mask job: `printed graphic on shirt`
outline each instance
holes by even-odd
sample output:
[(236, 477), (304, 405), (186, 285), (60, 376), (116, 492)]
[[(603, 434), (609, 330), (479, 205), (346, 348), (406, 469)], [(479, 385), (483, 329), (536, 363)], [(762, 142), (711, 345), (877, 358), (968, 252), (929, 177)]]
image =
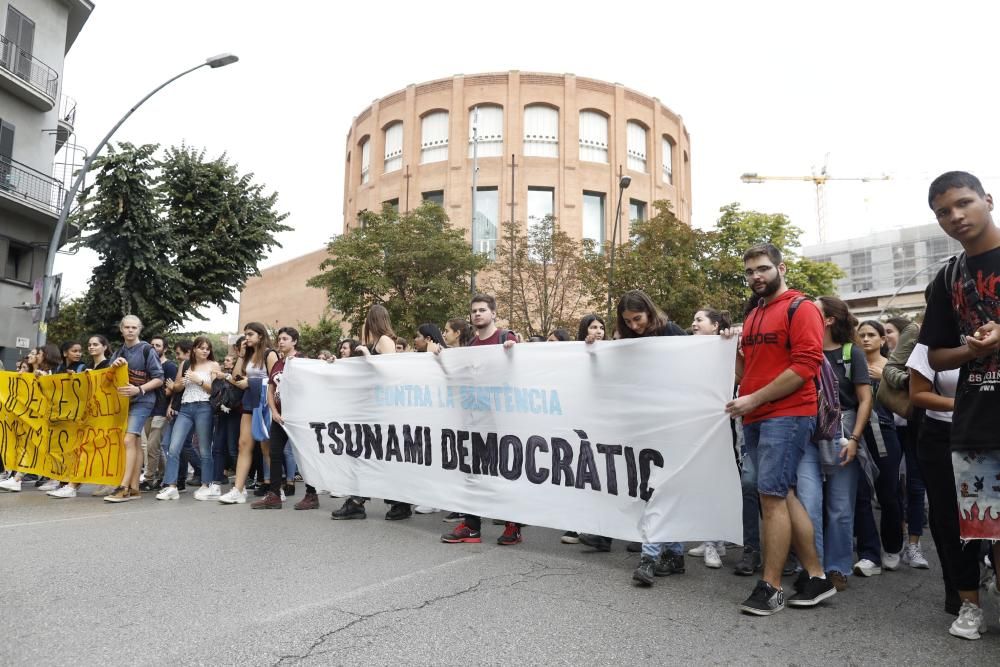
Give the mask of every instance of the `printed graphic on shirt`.
[[(969, 387), (974, 387), (981, 392), (1000, 392), (1000, 355), (992, 354), (969, 362), (966, 382)], [(995, 321), (1000, 321), (1000, 276), (992, 272), (988, 273), (981, 269), (975, 270), (970, 266), (970, 272), (975, 282), (981, 303), (987, 315)], [(982, 316), (969, 300), (970, 296), (964, 292), (960, 274), (952, 286), (952, 302), (959, 319), (959, 324), (962, 334), (969, 336), (973, 335), (977, 329), (985, 323)]]

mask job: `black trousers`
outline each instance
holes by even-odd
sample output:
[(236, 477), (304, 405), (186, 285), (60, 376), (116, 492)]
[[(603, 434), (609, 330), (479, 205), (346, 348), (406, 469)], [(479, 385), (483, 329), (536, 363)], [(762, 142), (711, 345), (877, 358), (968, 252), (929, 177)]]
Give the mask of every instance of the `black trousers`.
[(288, 441), (288, 436), (282, 425), (273, 420), (270, 431), (269, 460), (269, 474), (270, 490), (274, 493), (280, 495), (282, 487), (286, 480), (284, 449)]
[(929, 505), (929, 525), (942, 566), (942, 573), (947, 594), (952, 595), (957, 591), (974, 591), (979, 589), (980, 573), (979, 558), (980, 546), (978, 541), (970, 541), (963, 545), (960, 537), (958, 500), (951, 457), (950, 440), (951, 424), (925, 416), (920, 428), (917, 451), (920, 468), (926, 486)]

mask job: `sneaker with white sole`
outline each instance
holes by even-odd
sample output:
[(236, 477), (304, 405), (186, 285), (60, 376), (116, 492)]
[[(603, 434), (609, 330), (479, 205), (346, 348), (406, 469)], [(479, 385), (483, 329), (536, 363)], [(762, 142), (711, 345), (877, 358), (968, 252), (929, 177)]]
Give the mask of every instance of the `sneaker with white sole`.
[(718, 551), (715, 545), (711, 543), (706, 543), (704, 546), (704, 562), (706, 567), (714, 569), (722, 568), (722, 562)]
[(206, 486), (203, 486), (194, 492), (193, 496), (195, 500), (203, 501), (208, 500), (218, 500), (222, 495), (220, 487), (218, 483), (213, 483)]
[(882, 570), (881, 566), (876, 564), (868, 559), (861, 559), (853, 565), (853, 572), (857, 575), (867, 577), (875, 576), (881, 574)]
[(15, 477), (11, 477), (5, 481), (0, 483), (0, 490), (8, 492), (21, 492), (21, 480)]
[(180, 496), (175, 486), (165, 486), (155, 496), (157, 500), (178, 500)]
[(901, 557), (902, 551), (897, 553), (884, 553), (882, 559), (882, 566), (885, 570), (894, 571), (898, 570), (901, 562)]
[(241, 491), (233, 487), (230, 491), (218, 498), (218, 501), (223, 504), (242, 504), (246, 503), (247, 497), (247, 492), (245, 489)]
[(705, 553), (706, 548), (709, 544), (708, 542), (704, 542), (695, 547), (690, 548), (687, 552), (687, 555), (694, 557), (703, 557)]
[(77, 495), (77, 489), (68, 483), (67, 485), (47, 492), (48, 496), (56, 498), (75, 498)]
[(968, 601), (964, 601), (960, 609), (958, 617), (952, 624), (949, 629), (949, 633), (954, 636), (971, 640), (977, 640), (981, 638), (981, 633), (986, 632), (986, 624), (983, 611), (980, 607)]
[(436, 513), (440, 511), (439, 509), (427, 506), (418, 505), (414, 507), (413, 511), (418, 514), (427, 514)]
[(40, 491), (47, 492), (52, 491), (58, 489), (60, 486), (60, 480), (50, 479), (38, 487)]
[(929, 569), (929, 563), (923, 554), (919, 543), (909, 543), (904, 548), (902, 556), (902, 562), (913, 568), (922, 569)]

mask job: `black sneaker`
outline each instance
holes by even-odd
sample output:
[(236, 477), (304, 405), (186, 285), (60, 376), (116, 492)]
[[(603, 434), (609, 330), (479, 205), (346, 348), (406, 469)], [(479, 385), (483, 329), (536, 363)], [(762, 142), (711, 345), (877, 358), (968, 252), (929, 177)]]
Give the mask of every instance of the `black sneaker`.
[[(21, 478), (22, 483), (34, 482), (38, 482), (41, 478), (36, 474), (30, 473), (25, 475)], [(37, 485), (40, 486), (40, 484)]]
[(626, 551), (629, 553), (641, 553), (641, 549), (642, 545), (640, 542), (629, 542), (626, 546)]
[(759, 552), (752, 549), (746, 546), (744, 549), (742, 558), (738, 564), (734, 567), (734, 574), (741, 576), (751, 576), (761, 568), (761, 557)]
[(363, 503), (356, 503), (353, 499), (348, 498), (341, 507), (331, 513), (331, 518), (335, 520), (366, 519), (366, 511)]
[(810, 576), (806, 570), (801, 570), (798, 574), (793, 584), (793, 588), (796, 593), (801, 593), (804, 589), (809, 580)]
[(186, 484), (178, 479), (178, 481), (176, 486), (178, 493), (185, 493), (187, 489), (186, 488)]
[(385, 515), (385, 520), (390, 521), (402, 520), (410, 518), (412, 515), (412, 509), (410, 505), (405, 503), (398, 503), (392, 505), (389, 511)]
[[(40, 476), (34, 480), (34, 487), (40, 487), (50, 479), (48, 477)], [(21, 482), (25, 481), (23, 478)]]
[(742, 612), (760, 616), (768, 616), (784, 609), (785, 603), (783, 591), (776, 589), (764, 580), (759, 580), (752, 593), (739, 607)]
[(294, 496), (296, 492), (296, 485), (287, 483), (283, 486), (286, 497), (290, 497)]
[(685, 563), (683, 554), (672, 554), (664, 552), (661, 556), (655, 567), (655, 576), (668, 576), (674, 574), (683, 574), (685, 571)]
[(268, 484), (258, 484), (254, 491), (253, 495), (257, 497), (264, 497), (269, 492), (270, 488)]
[(788, 599), (788, 605), (795, 607), (809, 607), (816, 606), (820, 602), (836, 594), (836, 589), (832, 581), (828, 578), (810, 577), (802, 583), (801, 589)]
[(655, 559), (643, 555), (638, 566), (633, 572), (632, 579), (639, 585), (645, 587), (652, 586), (654, 581), (655, 571), (657, 563)]
[(522, 542), (522, 537), (520, 527), (517, 523), (510, 522), (505, 523), (505, 530), (501, 536), (497, 540), (498, 545), (505, 546), (515, 545)]
[(145, 492), (150, 492), (154, 491), (155, 487), (154, 486), (155, 482), (145, 481), (144, 479), (139, 485), (140, 491)]
[(610, 552), (613, 539), (597, 535), (583, 533), (578, 536), (579, 542), (587, 546), (602, 552)]
[(561, 536), (560, 541), (565, 544), (575, 544), (579, 543), (579, 533), (572, 531), (567, 531)]
[(442, 520), (443, 522), (452, 523), (461, 523), (464, 519), (464, 514), (457, 512), (449, 512)]

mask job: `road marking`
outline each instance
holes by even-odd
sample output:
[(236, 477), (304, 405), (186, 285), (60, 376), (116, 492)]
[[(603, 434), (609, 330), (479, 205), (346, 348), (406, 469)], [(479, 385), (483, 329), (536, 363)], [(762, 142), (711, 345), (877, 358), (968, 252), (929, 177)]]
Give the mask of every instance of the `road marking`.
[(140, 513), (146, 513), (160, 511), (156, 509), (150, 509), (146, 510), (140, 510), (128, 512), (119, 512), (121, 513), (112, 512), (101, 514), (97, 514), (83, 515), (75, 517), (42, 520), (0, 525), (0, 529), (20, 527), (81, 520), (96, 518), (123, 516), (129, 516)]

